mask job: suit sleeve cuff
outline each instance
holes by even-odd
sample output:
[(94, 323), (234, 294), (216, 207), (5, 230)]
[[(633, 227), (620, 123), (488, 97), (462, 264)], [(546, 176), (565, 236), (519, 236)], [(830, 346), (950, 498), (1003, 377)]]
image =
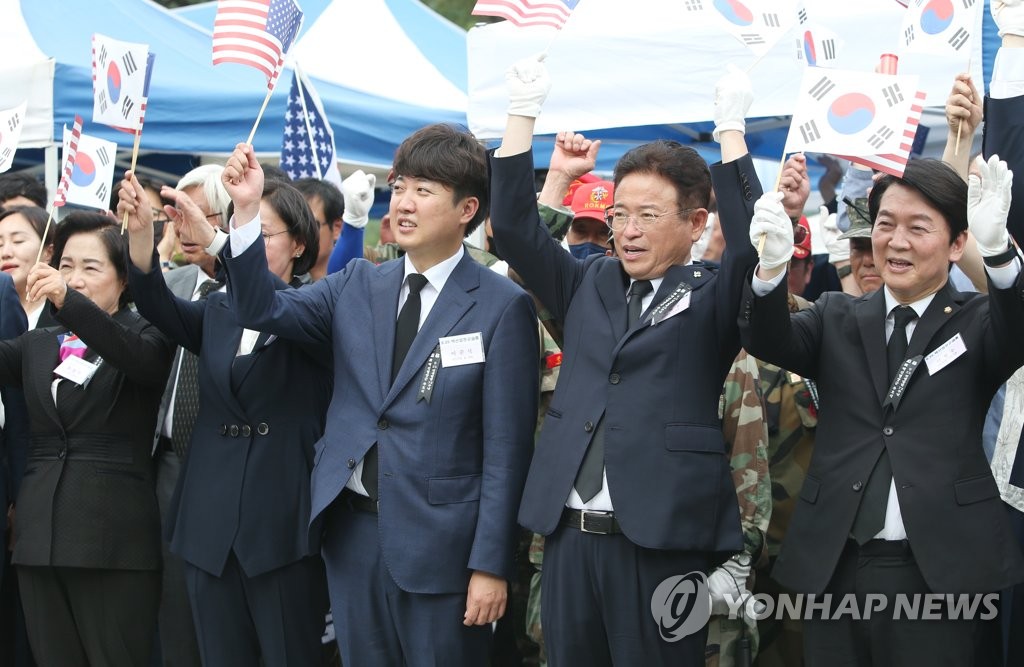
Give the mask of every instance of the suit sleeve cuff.
[(214, 257), (218, 256), (228, 241), (228, 234), (218, 228), (215, 232), (215, 237), (211, 244), (204, 249), (207, 254)]

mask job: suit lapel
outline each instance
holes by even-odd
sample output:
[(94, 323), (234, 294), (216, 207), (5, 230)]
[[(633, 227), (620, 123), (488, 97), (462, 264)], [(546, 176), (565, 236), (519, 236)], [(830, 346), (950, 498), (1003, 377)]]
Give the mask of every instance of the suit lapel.
[(855, 317), (860, 333), (870, 374), (875, 388), (879, 403), (883, 402), (888, 391), (888, 376), (885, 331), (885, 320), (886, 316), (884, 291), (880, 289), (868, 298), (858, 301), (855, 306)]
[[(467, 253), (458, 264), (446, 283), (417, 334), (385, 400), (384, 406), (385, 410), (407, 383), (416, 376), (430, 354), (438, 343), (438, 339), (449, 334), (475, 302), (467, 293), (479, 287), (479, 273), (482, 269)], [(393, 341), (393, 325), (391, 340)]]
[(614, 340), (621, 340), (626, 332), (627, 307), (626, 294), (629, 283), (629, 279), (623, 271), (620, 262), (616, 261), (603, 261), (597, 272), (595, 283), (596, 288), (610, 322)]
[(31, 383), (36, 394), (36, 402), (42, 406), (44, 412), (62, 432), (63, 428), (51, 391), (52, 382), (57, 377), (53, 374), (53, 370), (59, 363), (59, 345), (57, 336), (61, 329), (52, 329), (39, 336), (39, 340), (34, 346), (33, 354), (37, 354), (37, 361), (33, 364), (39, 367), (38, 380)]
[(920, 319), (915, 328), (908, 346), (908, 358), (923, 354), (925, 350), (939, 329), (949, 321), (960, 309), (959, 301), (960, 293), (947, 281), (946, 286), (937, 293)]
[[(617, 355), (623, 344), (639, 332), (651, 325), (651, 313), (669, 297), (678, 288), (685, 283), (695, 291), (701, 287), (713, 274), (702, 264), (695, 264), (691, 265), (678, 265), (670, 267), (649, 306), (643, 313), (638, 321), (632, 324), (620, 339), (612, 355)], [(623, 323), (626, 317), (625, 312), (623, 316)]]
[(377, 269), (380, 275), (370, 286), (370, 306), (376, 354), (376, 359), (381, 401), (387, 395), (391, 384), (390, 380), (394, 343), (398, 299), (404, 278), (404, 258), (386, 263)]
[(205, 356), (204, 363), (209, 364), (212, 377), (212, 383), (226, 404), (239, 416), (244, 416), (245, 412), (238, 400), (232, 387), (232, 367), (241, 339), (243, 329), (236, 321), (228, 306), (227, 300), (218, 298), (212, 301), (207, 300), (207, 315), (217, 318), (224, 325), (211, 327), (214, 331), (223, 331), (224, 335), (218, 336), (212, 341), (204, 341), (204, 345), (213, 343), (214, 352)]

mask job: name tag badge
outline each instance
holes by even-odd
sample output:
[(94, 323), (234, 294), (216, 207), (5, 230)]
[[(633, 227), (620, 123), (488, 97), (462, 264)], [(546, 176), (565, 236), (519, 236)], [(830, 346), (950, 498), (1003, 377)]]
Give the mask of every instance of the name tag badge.
[(439, 342), (442, 367), (446, 368), (470, 364), (483, 363), (485, 359), (481, 332), (440, 338)]
[(650, 312), (651, 325), (654, 326), (684, 311), (689, 308), (692, 289), (687, 283), (681, 283), (669, 296)]
[(77, 356), (69, 356), (55, 369), (54, 373), (59, 376), (81, 386), (86, 386), (98, 369), (100, 365), (88, 362)]
[(926, 356), (925, 359), (930, 375), (934, 375), (957, 358), (966, 352), (966, 347), (961, 335), (958, 333), (948, 340)]

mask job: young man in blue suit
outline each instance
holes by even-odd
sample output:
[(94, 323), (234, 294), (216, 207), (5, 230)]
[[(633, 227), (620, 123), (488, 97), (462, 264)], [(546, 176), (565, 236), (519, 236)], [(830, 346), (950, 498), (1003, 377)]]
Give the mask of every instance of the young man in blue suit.
[(492, 623), (504, 614), (515, 546), (515, 517), (531, 453), (538, 391), (536, 319), (531, 299), (519, 287), (472, 261), (461, 240), (486, 218), (488, 204), (486, 152), (470, 134), (445, 125), (433, 125), (410, 136), (396, 153), (390, 210), (392, 227), (406, 257), (376, 266), (360, 260), (310, 286), (286, 292), (273, 290), (260, 237), (262, 174), (251, 147), (240, 143), (226, 165), (224, 180), (237, 206), (226, 259), (231, 303), (245, 326), (303, 342), (331, 341), (336, 378), (324, 438), (317, 444), (312, 481), (311, 521), (322, 517), (325, 531), (322, 552), (327, 568), (332, 608), (343, 660), (346, 665), (481, 665), (486, 660)]

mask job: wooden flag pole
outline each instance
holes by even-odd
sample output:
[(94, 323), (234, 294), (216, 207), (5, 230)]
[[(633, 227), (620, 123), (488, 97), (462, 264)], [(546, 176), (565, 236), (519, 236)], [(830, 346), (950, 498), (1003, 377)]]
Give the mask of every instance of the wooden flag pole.
[[(135, 131), (135, 136), (132, 154), (130, 170), (134, 174), (136, 167), (140, 144), (142, 128), (140, 127)], [(122, 226), (121, 233), (126, 234), (127, 226), (129, 216), (126, 210), (122, 219)]]
[(274, 90), (270, 88), (264, 100), (255, 122), (247, 139), (246, 144), (251, 146), (256, 132), (263, 115), (268, 105)]
[[(787, 157), (784, 150), (780, 163), (778, 175), (773, 188), (773, 191), (778, 191), (779, 189), (784, 167)], [(762, 232), (759, 239), (757, 249), (758, 257), (762, 254), (766, 242), (767, 234)]]
[(42, 236), (43, 240), (40, 245), (35, 264), (39, 263), (45, 247), (45, 240), (53, 218), (53, 210), (55, 207), (51, 205)]
[[(958, 156), (960, 142), (961, 138), (962, 118), (958, 119), (956, 140), (954, 150), (954, 156)], [(970, 53), (968, 61), (967, 72), (970, 77), (971, 64), (973, 53)]]

